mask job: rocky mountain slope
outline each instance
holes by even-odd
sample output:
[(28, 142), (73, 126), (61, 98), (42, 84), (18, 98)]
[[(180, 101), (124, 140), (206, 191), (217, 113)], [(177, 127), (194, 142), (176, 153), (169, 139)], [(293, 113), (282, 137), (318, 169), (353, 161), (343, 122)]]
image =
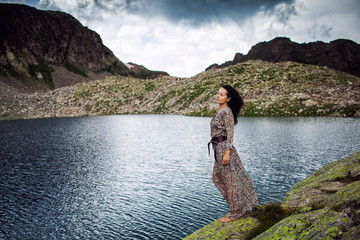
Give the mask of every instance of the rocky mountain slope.
[(243, 62), (250, 60), (262, 60), (277, 63), (275, 62), (291, 61), (301, 63), (323, 66), (326, 66), (358, 76), (360, 76), (360, 45), (350, 40), (340, 39), (328, 43), (320, 42), (321, 41), (300, 44), (293, 42), (288, 38), (283, 38), (279, 37), (267, 42), (262, 42), (257, 44), (251, 48), (247, 55), (237, 53), (232, 61), (229, 61), (220, 65), (214, 64), (207, 68), (207, 70), (214, 68), (221, 68)]
[(76, 83), (105, 77), (111, 75), (121, 75), (125, 76), (129, 75), (137, 77), (149, 78), (168, 74), (164, 72), (156, 72), (148, 70), (144, 67), (136, 65), (126, 65), (116, 58), (114, 54), (105, 46), (104, 46), (100, 37), (97, 33), (81, 25), (81, 23), (70, 15), (62, 12), (54, 11), (41, 11), (29, 6), (16, 4), (0, 4), (0, 81), (8, 85), (19, 89), (32, 91), (35, 90), (47, 90), (72, 85)]
[(79, 116), (108, 115), (113, 114), (142, 114), (153, 113), (180, 114), (196, 116), (212, 116), (216, 110), (215, 96), (221, 85), (230, 84), (238, 88), (245, 100), (245, 106), (241, 112), (241, 116), (360, 116), (360, 78), (349, 74), (325, 67), (316, 66), (289, 62), (273, 63), (257, 60), (238, 64), (219, 69), (212, 69), (199, 74), (191, 78), (177, 78), (169, 76), (165, 76), (152, 79), (142, 79), (126, 76), (114, 76), (95, 81), (80, 83), (46, 92), (22, 93), (4, 84), (0, 85), (0, 120), (28, 118)]
[[(238, 220), (231, 223), (223, 224), (217, 221), (213, 222), (185, 238), (186, 240), (197, 239), (254, 239), (258, 240), (263, 239), (339, 239), (354, 240), (359, 239), (360, 231), (360, 151), (347, 157), (329, 164), (318, 170), (308, 177), (294, 185), (292, 189), (287, 193), (286, 197), (281, 206), (260, 206), (255, 208), (252, 213), (247, 214)], [(261, 228), (265, 222), (274, 220), (269, 229)]]

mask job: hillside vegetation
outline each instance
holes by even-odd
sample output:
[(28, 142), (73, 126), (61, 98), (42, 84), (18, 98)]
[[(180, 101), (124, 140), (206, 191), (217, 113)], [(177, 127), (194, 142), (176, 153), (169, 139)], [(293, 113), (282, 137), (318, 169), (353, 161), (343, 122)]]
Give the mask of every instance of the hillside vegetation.
[(272, 63), (259, 60), (252, 60), (223, 68), (210, 70), (199, 74), (191, 78), (179, 78), (168, 76), (164, 76), (153, 79), (141, 79), (124, 76), (115, 76), (107, 77), (101, 80), (81, 83), (46, 92), (22, 93), (5, 85), (0, 85), (1, 111), (0, 119), (13, 119), (30, 118), (124, 114), (148, 114), (152, 113), (179, 114), (195, 116), (211, 116), (216, 112), (215, 96), (221, 85), (228, 84), (235, 86), (243, 96), (246, 104), (241, 113), (242, 116), (352, 116), (360, 114), (360, 78), (331, 68), (290, 62)]

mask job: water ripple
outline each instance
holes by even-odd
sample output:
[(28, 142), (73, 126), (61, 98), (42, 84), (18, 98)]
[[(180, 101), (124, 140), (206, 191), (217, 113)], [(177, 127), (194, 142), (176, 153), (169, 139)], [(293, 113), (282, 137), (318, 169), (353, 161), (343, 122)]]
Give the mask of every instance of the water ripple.
[[(47, 119), (0, 122), (1, 171), (0, 178), (0, 238), (23, 239), (180, 239), (225, 214), (229, 209), (212, 182), (211, 177), (213, 162), (212, 156), (207, 156), (207, 143), (209, 139), (209, 118), (158, 115), (94, 117)], [(246, 168), (253, 180), (261, 203), (281, 201), (293, 184), (327, 163), (360, 150), (359, 139), (360, 121), (355, 119), (331, 118), (241, 118), (236, 129), (234, 143)]]

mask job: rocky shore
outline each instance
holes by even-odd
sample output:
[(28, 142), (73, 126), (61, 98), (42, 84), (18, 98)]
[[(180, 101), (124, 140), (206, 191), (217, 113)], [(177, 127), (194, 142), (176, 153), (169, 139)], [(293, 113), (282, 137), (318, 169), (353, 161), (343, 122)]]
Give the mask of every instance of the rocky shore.
[(152, 113), (177, 114), (196, 116), (212, 116), (216, 110), (215, 96), (219, 88), (225, 84), (230, 84), (238, 88), (245, 100), (245, 106), (241, 113), (242, 116), (333, 116), (352, 117), (360, 116), (360, 78), (331, 68), (290, 62), (272, 63), (258, 60), (252, 61), (245, 62), (219, 69), (212, 69), (201, 73), (191, 78), (178, 78), (170, 76), (162, 76), (152, 79), (143, 79), (126, 76), (111, 76), (100, 80), (81, 83), (49, 91), (30, 93), (21, 92), (2, 83), (0, 85), (0, 120), (8, 120), (34, 118), (87, 116), (119, 114), (148, 114)]
[[(352, 240), (359, 239), (360, 233), (360, 151), (340, 160), (328, 164), (293, 186), (291, 190), (287, 193), (283, 202), (277, 206), (277, 212), (272, 211), (268, 218), (275, 219), (269, 229), (259, 228), (264, 222), (270, 220), (263, 217), (270, 208), (275, 208), (270, 204), (267, 206), (260, 206), (254, 209), (252, 213), (247, 214), (235, 222), (224, 224), (216, 221), (202, 228), (185, 238), (186, 240), (195, 239), (257, 239), (330, 239), (348, 239)], [(276, 217), (282, 215), (282, 217)]]

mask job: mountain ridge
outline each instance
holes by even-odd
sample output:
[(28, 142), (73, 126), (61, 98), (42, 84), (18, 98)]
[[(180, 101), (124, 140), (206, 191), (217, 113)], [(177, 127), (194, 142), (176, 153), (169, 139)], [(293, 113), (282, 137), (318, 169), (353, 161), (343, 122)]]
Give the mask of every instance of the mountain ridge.
[(150, 78), (162, 75), (169, 75), (165, 72), (155, 71), (151, 71), (142, 66), (137, 65), (137, 73), (127, 66), (116, 57), (111, 50), (104, 46), (100, 36), (96, 32), (85, 27), (76, 19), (72, 16), (64, 12), (39, 10), (30, 6), (18, 4), (8, 4), (0, 3), (0, 55), (0, 80), (5, 83), (13, 87), (31, 91), (38, 90), (48, 90), (70, 85), (80, 82), (93, 80), (112, 75), (133, 76)]
[(284, 37), (278, 37), (268, 42), (261, 42), (253, 46), (246, 55), (240, 53), (236, 53), (233, 59), (222, 64), (213, 64), (206, 68), (206, 71), (213, 68), (221, 68), (250, 60), (261, 60), (275, 63), (280, 62), (288, 61), (321, 66), (327, 66), (342, 71), (358, 76), (360, 76), (360, 44), (348, 39), (339, 39), (326, 43), (319, 41), (299, 44), (290, 40), (290, 38)]

